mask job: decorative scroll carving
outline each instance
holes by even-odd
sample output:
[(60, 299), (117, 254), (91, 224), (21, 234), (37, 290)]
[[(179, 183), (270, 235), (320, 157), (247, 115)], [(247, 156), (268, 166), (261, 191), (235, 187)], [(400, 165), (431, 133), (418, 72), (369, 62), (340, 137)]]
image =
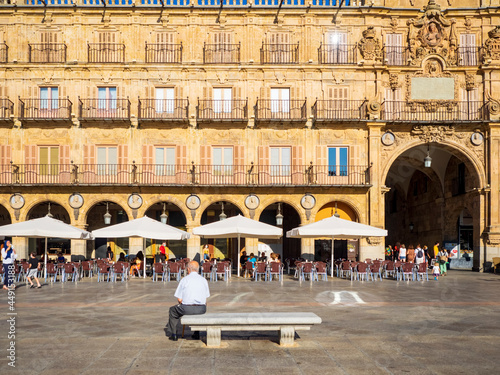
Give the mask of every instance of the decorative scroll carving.
[(382, 237), (367, 237), (366, 240), (370, 245), (379, 245), (382, 241)]
[(362, 56), (365, 60), (377, 61), (381, 61), (382, 57), (382, 52), (379, 39), (375, 35), (375, 31), (373, 26), (369, 26), (366, 30), (364, 30), (362, 34), (363, 36), (358, 45), (358, 47)]
[(442, 15), (440, 6), (433, 0), (429, 0), (428, 5), (424, 8), (425, 14), (420, 18), (407, 21), (409, 29), (408, 39), (412, 66), (419, 66), (425, 57), (431, 54), (436, 54), (441, 56), (449, 65), (457, 66), (457, 36), (455, 28), (456, 21), (453, 19), (449, 21)]
[(485, 92), (486, 96), (487, 100), (488, 98), (487, 108), (491, 117), (491, 115), (495, 116), (500, 115), (500, 102), (499, 100), (492, 97), (488, 91)]
[(500, 60), (500, 26), (496, 26), (494, 29), (489, 31), (488, 34), (489, 38), (485, 41), (484, 45), (483, 62), (487, 63), (491, 63), (491, 60)]
[(453, 125), (414, 125), (411, 131), (411, 135), (419, 137), (422, 141), (426, 143), (431, 142), (440, 142), (447, 138), (449, 138), (453, 136), (455, 132), (455, 129)]
[(391, 30), (392, 33), (397, 33), (397, 30), (399, 25), (399, 21), (397, 17), (391, 17), (390, 25), (392, 29)]
[(389, 76), (389, 83), (390, 87), (392, 90), (396, 90), (399, 86), (400, 87), (399, 79), (399, 75), (396, 73), (391, 73)]
[(475, 87), (475, 75), (473, 74), (466, 74), (465, 79), (465, 87), (467, 91), (473, 90)]

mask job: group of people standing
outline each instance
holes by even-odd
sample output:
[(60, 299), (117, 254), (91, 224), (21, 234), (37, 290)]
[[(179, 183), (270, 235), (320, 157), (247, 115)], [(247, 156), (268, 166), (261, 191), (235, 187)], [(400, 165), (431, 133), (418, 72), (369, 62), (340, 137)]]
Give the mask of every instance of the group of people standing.
[(393, 261), (409, 262), (418, 264), (423, 263), (427, 263), (430, 268), (438, 265), (437, 273), (435, 268), (433, 268), (433, 274), (437, 281), (437, 277), (441, 275), (447, 276), (447, 264), (449, 264), (449, 254), (447, 250), (440, 246), (440, 242), (438, 240), (430, 250), (425, 244), (422, 248), (419, 243), (416, 247), (409, 245), (407, 249), (404, 243), (397, 242), (394, 246), (388, 245), (386, 246), (385, 255), (385, 259)]

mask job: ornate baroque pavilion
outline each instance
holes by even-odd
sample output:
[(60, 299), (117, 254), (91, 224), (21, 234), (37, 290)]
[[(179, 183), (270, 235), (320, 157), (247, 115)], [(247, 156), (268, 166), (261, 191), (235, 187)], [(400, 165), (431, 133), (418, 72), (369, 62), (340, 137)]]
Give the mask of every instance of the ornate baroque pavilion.
[[(385, 242), (432, 246), (437, 241), (459, 249), (458, 255), (478, 271), (500, 252), (499, 168), (500, 116), (500, 21), (499, 0), (295, 0), (206, 0), (0, 0), (0, 159), (0, 225), (51, 215), (73, 225), (91, 230), (103, 227), (105, 214), (112, 224), (146, 215), (187, 230), (236, 213), (274, 225), (282, 215), (284, 231), (334, 215), (389, 230), (387, 239), (369, 238), (357, 242), (335, 241), (335, 257), (382, 258)], [(330, 252), (329, 241), (286, 239), (273, 242), (245, 241), (247, 253), (269, 248), (287, 257), (326, 258)], [(88, 257), (109, 243), (116, 251), (135, 253), (142, 248), (142, 240), (53, 241), (49, 243), (50, 250)], [(169, 243), (171, 254), (195, 258), (206, 241), (194, 236), (185, 243)], [(234, 240), (208, 241), (215, 255), (238, 257)], [(12, 240), (22, 256), (42, 249), (41, 240), (18, 238)]]

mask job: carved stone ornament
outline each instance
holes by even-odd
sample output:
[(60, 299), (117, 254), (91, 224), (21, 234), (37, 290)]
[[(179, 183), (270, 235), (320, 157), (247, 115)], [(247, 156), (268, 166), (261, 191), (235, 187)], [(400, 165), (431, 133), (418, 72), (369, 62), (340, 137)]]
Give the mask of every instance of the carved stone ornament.
[(496, 247), (499, 247), (500, 245), (500, 234), (498, 233), (487, 233), (484, 235), (488, 238), (486, 240), (488, 245)]
[(371, 245), (379, 245), (382, 241), (382, 237), (366, 237), (366, 241)]
[(409, 33), (408, 35), (411, 65), (416, 66), (420, 66), (424, 58), (431, 54), (435, 54), (439, 55), (446, 61), (448, 65), (457, 66), (457, 55), (458, 41), (455, 26), (456, 21), (453, 19), (449, 21), (442, 15), (440, 5), (436, 4), (435, 0), (429, 0), (428, 5), (424, 8), (425, 14), (421, 17), (417, 19), (411, 19), (406, 23), (409, 27)]
[(467, 91), (473, 90), (475, 87), (475, 75), (473, 74), (466, 74), (465, 77), (465, 87)]
[(494, 98), (490, 95), (488, 91), (485, 92), (487, 100), (488, 98), (487, 108), (490, 115), (490, 118), (492, 120), (491, 116), (496, 116), (500, 115), (500, 102), (499, 100)]
[(391, 17), (390, 25), (392, 29), (391, 28), (392, 33), (397, 33), (397, 30), (399, 25), (399, 21), (397, 17)]
[(399, 75), (396, 73), (391, 73), (389, 76), (389, 83), (390, 87), (392, 90), (396, 90), (399, 86), (400, 88)]
[(419, 137), (420, 140), (426, 143), (433, 142), (441, 142), (446, 139), (454, 136), (455, 130), (453, 125), (414, 125), (411, 131), (411, 135), (415, 137)]
[(491, 60), (500, 60), (500, 26), (496, 26), (494, 29), (489, 31), (488, 34), (489, 38), (485, 41), (484, 46), (483, 58), (483, 62), (487, 63), (491, 63), (490, 59)]
[(373, 100), (368, 102), (366, 107), (369, 119), (376, 119), (380, 118), (381, 105), (380, 102)]
[(362, 34), (363, 36), (358, 45), (361, 54), (364, 60), (375, 61), (381, 61), (382, 57), (382, 52), (380, 43), (379, 39), (375, 35), (375, 31), (373, 26), (369, 26), (366, 30), (364, 30)]

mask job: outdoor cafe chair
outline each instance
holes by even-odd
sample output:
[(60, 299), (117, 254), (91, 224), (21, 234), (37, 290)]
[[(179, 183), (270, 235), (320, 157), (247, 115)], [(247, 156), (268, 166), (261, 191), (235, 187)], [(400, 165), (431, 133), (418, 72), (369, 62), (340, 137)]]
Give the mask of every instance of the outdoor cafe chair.
[(87, 272), (88, 277), (92, 278), (94, 268), (90, 261), (83, 261), (81, 265), (81, 278), (83, 278)]
[(158, 281), (158, 278), (160, 275), (163, 283), (165, 280), (165, 266), (163, 263), (157, 262), (158, 263), (154, 263), (153, 272), (153, 278), (152, 276), (153, 282)]
[(295, 261), (294, 262), (294, 266), (295, 270), (294, 274), (294, 278), (298, 278), (300, 279), (302, 264), (302, 262), (297, 260)]
[(201, 271), (202, 277), (207, 278), (207, 275), (210, 281), (213, 281), (213, 268), (211, 263), (209, 262), (205, 262), (202, 264)]
[(116, 262), (112, 268), (112, 281), (116, 283), (118, 275), (120, 275), (121, 281), (122, 282), (127, 280), (127, 274), (128, 270), (126, 265), (122, 262)]
[(78, 279), (78, 272), (73, 263), (67, 263), (65, 264), (64, 265), (64, 272), (62, 280), (62, 282), (66, 282), (71, 275), (71, 281), (76, 282)]
[(14, 262), (14, 266), (15, 274), (14, 280), (17, 280), (18, 283), (23, 276), (23, 268), (19, 266), (17, 262)]
[(301, 264), (300, 275), (300, 279), (304, 281), (305, 281), (306, 276), (308, 277), (310, 281), (314, 281), (315, 277), (316, 279), (315, 270), (313, 266), (313, 263), (309, 262), (304, 262)]
[(365, 263), (361, 262), (357, 264), (356, 268), (357, 272), (357, 276), (358, 280), (362, 280), (363, 278), (368, 281), (368, 269), (369, 265)]
[(107, 275), (107, 280), (109, 283), (110, 279), (111, 272), (110, 268), (111, 268), (108, 264), (104, 263), (101, 263), (98, 267), (98, 278), (97, 282), (100, 282), (102, 277), (103, 282), (105, 279)]
[(22, 273), (18, 276), (25, 281), (27, 281), (26, 277), (29, 271), (30, 265), (28, 262), (21, 262), (21, 269)]
[(402, 277), (402, 262), (400, 261), (395, 261), (394, 264), (395, 270), (396, 268), (397, 276), (397, 280), (400, 280)]
[(254, 271), (254, 275), (255, 281), (259, 281), (261, 278), (261, 276), (264, 276), (264, 281), (266, 281), (267, 275), (267, 269), (266, 271), (267, 264), (263, 262), (257, 262)]
[(167, 269), (167, 281), (170, 281), (172, 277), (175, 277), (176, 280), (179, 281), (181, 276), (181, 267), (180, 263), (176, 262), (169, 262)]
[(349, 276), (352, 279), (353, 270), (349, 261), (344, 261), (341, 263), (340, 270), (340, 276), (341, 278)]
[(394, 262), (392, 261), (388, 261), (385, 263), (384, 270), (384, 277), (387, 278), (391, 275), (396, 279), (397, 277), (397, 272), (398, 272)]
[(248, 260), (245, 264), (244, 273), (244, 277), (247, 277), (249, 273), (251, 278), (252, 277), (255, 275), (253, 275), (254, 271), (253, 267), (253, 263), (249, 261)]
[(326, 281), (327, 281), (327, 264), (324, 262), (318, 262), (315, 264), (316, 268), (316, 278), (318, 279), (321, 274), (323, 280)]
[(58, 271), (56, 266), (52, 263), (47, 263), (46, 273), (45, 282), (47, 281), (47, 276), (51, 276), (53, 277), (49, 280), (52, 282), (56, 282), (57, 278)]
[(379, 280), (382, 280), (382, 276), (381, 272), (382, 266), (380, 262), (375, 262), (371, 264), (369, 264), (369, 272), (373, 282), (377, 280), (377, 277), (381, 279)]
[(424, 280), (424, 276), (428, 282), (429, 278), (428, 277), (428, 271), (427, 264), (424, 262), (418, 264), (417, 275), (417, 282), (420, 276), (423, 282)]
[(409, 281), (410, 275), (412, 279), (413, 282), (415, 280), (414, 267), (415, 267), (414, 263), (402, 263), (402, 272), (403, 280)]
[(283, 265), (279, 262), (270, 262), (269, 265), (267, 278), (269, 282), (273, 280), (273, 276), (277, 276), (278, 280), (282, 282), (283, 274)]
[(216, 263), (215, 268), (216, 269), (214, 275), (214, 281), (218, 281), (219, 274), (222, 277), (224, 281), (228, 281), (228, 263), (223, 261)]

